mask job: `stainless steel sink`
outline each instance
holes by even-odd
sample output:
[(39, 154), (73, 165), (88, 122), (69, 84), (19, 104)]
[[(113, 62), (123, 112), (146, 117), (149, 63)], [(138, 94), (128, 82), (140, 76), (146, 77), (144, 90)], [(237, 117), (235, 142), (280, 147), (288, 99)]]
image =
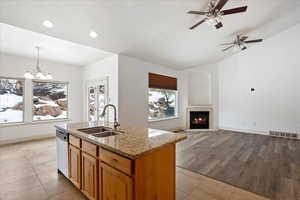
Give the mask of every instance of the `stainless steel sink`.
[(83, 132), (87, 134), (95, 134), (102, 133), (107, 131), (111, 131), (112, 129), (107, 127), (102, 126), (98, 127), (88, 128), (79, 129), (77, 130)]
[(99, 137), (105, 137), (114, 136), (119, 134), (122, 132), (116, 131), (107, 131), (100, 133), (92, 134), (92, 136)]
[(114, 136), (119, 134), (123, 132), (119, 131), (116, 131), (111, 128), (106, 127), (102, 126), (98, 127), (88, 128), (79, 129), (77, 130), (83, 132), (90, 135), (97, 137), (105, 137)]

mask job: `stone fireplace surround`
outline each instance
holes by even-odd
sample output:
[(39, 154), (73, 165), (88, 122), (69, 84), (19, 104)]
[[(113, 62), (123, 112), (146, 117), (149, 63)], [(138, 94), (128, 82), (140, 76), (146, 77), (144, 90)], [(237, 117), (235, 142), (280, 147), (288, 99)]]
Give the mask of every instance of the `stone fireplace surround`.
[[(186, 129), (189, 130), (193, 131), (206, 130), (211, 130), (215, 128), (214, 125), (214, 120), (213, 109), (213, 105), (198, 105), (196, 106), (188, 106), (186, 112)], [(190, 129), (190, 112), (192, 111), (204, 111), (209, 112), (209, 129)]]

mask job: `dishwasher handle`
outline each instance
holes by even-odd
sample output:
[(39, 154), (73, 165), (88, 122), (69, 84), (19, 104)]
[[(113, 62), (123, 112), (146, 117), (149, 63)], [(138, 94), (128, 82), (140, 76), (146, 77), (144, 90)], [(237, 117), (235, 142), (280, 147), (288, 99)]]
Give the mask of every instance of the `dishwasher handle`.
[(67, 143), (68, 139), (68, 135), (58, 130), (56, 130), (56, 137), (60, 138), (62, 140), (66, 141)]

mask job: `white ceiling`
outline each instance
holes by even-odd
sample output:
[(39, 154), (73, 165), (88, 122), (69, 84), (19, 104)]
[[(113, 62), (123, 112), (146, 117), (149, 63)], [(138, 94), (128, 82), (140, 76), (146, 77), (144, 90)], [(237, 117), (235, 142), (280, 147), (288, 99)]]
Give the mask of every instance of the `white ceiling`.
[(0, 24), (0, 52), (3, 52), (28, 57), (37, 57), (37, 50), (35, 47), (40, 46), (40, 58), (74, 65), (84, 66), (96, 61), (113, 55), (112, 53), (105, 52), (98, 49), (78, 44), (64, 40), (55, 38), (44, 34), (38, 33), (13, 26), (1, 23)]
[[(220, 43), (231, 41), (236, 33), (249, 33), (250, 38), (262, 37), (266, 38), (291, 26), (300, 22), (300, 0), (230, 0), (223, 9), (247, 5), (249, 10), (245, 13), (227, 16), (223, 20), (224, 28), (218, 30), (205, 24), (192, 31), (188, 28), (202, 18), (185, 14), (190, 10), (205, 9), (209, 0), (109, 0), (45, 0), (41, 1), (31, 0), (1, 0), (0, 5), (0, 21), (55, 37), (115, 53), (120, 53), (167, 66), (180, 69), (215, 62), (233, 53), (231, 52), (223, 53), (220, 49)], [(54, 21), (54, 29), (47, 29), (40, 24), (46, 19)], [(95, 30), (100, 35), (94, 40), (88, 36), (90, 30)]]

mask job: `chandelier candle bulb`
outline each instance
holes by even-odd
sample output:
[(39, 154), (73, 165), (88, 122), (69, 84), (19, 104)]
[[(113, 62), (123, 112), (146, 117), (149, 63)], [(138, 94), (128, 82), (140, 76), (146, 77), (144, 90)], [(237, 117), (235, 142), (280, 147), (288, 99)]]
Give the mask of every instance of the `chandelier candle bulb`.
[(26, 72), (24, 75), (25, 78), (28, 79), (33, 79), (34, 77), (31, 72), (27, 71)]
[(46, 76), (46, 79), (50, 80), (54, 78), (52, 76), (49, 72)]

